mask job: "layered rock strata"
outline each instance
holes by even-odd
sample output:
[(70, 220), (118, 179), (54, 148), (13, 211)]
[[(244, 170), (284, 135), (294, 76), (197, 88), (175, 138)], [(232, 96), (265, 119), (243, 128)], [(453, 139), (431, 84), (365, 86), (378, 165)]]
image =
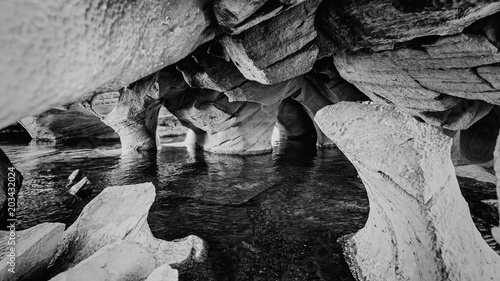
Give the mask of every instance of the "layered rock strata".
[(343, 102), (326, 108), (318, 113), (315, 119), (324, 132), (333, 140), (355, 166), (366, 188), (370, 202), (370, 214), (365, 227), (351, 237), (345, 239), (344, 252), (354, 274), (358, 280), (496, 280), (500, 275), (500, 258), (484, 241), (472, 221), (467, 204), (461, 195), (450, 156), (451, 138), (444, 135), (440, 129), (418, 121), (392, 107)]

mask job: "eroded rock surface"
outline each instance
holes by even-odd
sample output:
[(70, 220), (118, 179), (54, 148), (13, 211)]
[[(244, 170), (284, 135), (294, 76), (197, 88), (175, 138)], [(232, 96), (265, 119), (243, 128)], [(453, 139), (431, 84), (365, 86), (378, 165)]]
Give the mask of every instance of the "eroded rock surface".
[(246, 78), (264, 84), (273, 84), (282, 82), (310, 71), (318, 55), (318, 47), (314, 40), (317, 35), (314, 26), (314, 17), (316, 9), (320, 2), (319, 0), (309, 0), (281, 13), (267, 21), (253, 27), (238, 35), (223, 37), (222, 42), (230, 58)]
[(60, 272), (74, 266), (106, 246), (121, 241), (128, 241), (138, 243), (147, 249), (154, 259), (155, 263), (154, 268), (167, 263), (171, 265), (181, 266), (192, 260), (197, 261), (203, 259), (205, 250), (203, 240), (195, 236), (191, 236), (171, 242), (157, 239), (152, 235), (147, 222), (148, 211), (154, 201), (155, 195), (155, 189), (151, 183), (135, 185), (108, 187), (90, 202), (85, 207), (76, 221), (64, 232), (62, 245), (58, 248), (58, 258), (55, 262), (53, 267), (56, 272)]
[(1, 89), (0, 104), (10, 105), (0, 112), (0, 127), (4, 127), (27, 115), (36, 115), (56, 105), (74, 101), (94, 91), (104, 92), (117, 90), (168, 65), (173, 64), (193, 51), (198, 45), (213, 38), (213, 32), (207, 29), (211, 22), (211, 6), (209, 1), (199, 0), (177, 1), (156, 1), (152, 0), (119, 2), (103, 1), (98, 3), (94, 1), (66, 1), (57, 0), (48, 2), (12, 1), (3, 1), (0, 5), (1, 16), (0, 33), (5, 35), (0, 48), (3, 55), (0, 65)]
[(86, 259), (67, 271), (59, 274), (50, 280), (53, 281), (64, 281), (71, 280), (75, 281), (102, 280), (114, 281), (129, 280), (143, 280), (149, 276), (155, 268), (155, 260), (149, 251), (138, 243), (126, 241), (120, 241), (104, 247)]
[[(500, 199), (500, 182), (498, 179), (500, 175), (500, 136), (497, 140), (497, 141), (494, 153), (494, 163), (495, 173), (497, 177), (497, 183), (496, 181), (497, 191), (497, 197), (499, 201)], [(492, 234), (496, 241), (500, 244), (500, 222), (499, 220), (499, 224), (497, 227), (493, 227), (492, 230)], [(498, 204), (499, 216), (500, 214), (500, 203), (498, 203)]]
[(139, 151), (153, 150), (159, 147), (157, 140), (157, 125), (159, 112), (161, 108), (161, 104), (158, 100), (158, 91), (155, 86), (156, 80), (156, 75), (153, 75), (136, 82), (128, 88), (123, 88), (120, 92), (118, 103), (114, 110), (106, 115), (102, 115), (93, 110), (92, 103), (87, 101), (82, 102), (83, 106), (100, 118), (105, 124), (114, 129), (119, 136), (122, 146), (122, 153), (127, 153)]
[(370, 202), (370, 214), (365, 227), (351, 237), (345, 238), (344, 252), (354, 274), (360, 280), (496, 280), (500, 275), (500, 258), (484, 241), (472, 221), (467, 204), (461, 195), (450, 156), (451, 139), (443, 134), (441, 130), (425, 123), (421, 123), (389, 106), (343, 102), (323, 109), (314, 118), (323, 131), (334, 141), (356, 168), (366, 188)]
[(50, 262), (56, 253), (57, 247), (61, 242), (65, 225), (61, 223), (44, 223), (25, 230), (15, 232), (15, 258), (14, 262), (15, 272), (14, 274), (7, 270), (11, 267), (9, 263), (11, 254), (9, 240), (10, 232), (4, 231), (0, 231), (0, 279), (5, 281), (10, 280), (39, 280), (40, 276), (44, 274)]

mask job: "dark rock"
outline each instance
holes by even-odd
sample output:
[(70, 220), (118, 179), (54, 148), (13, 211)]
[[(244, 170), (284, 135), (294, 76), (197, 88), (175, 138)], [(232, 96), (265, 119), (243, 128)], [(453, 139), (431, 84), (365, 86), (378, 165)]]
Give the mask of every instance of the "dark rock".
[(190, 87), (215, 90), (221, 92), (228, 91), (240, 85), (247, 80), (239, 71), (237, 67), (231, 62), (212, 55), (208, 53), (209, 44), (199, 48), (189, 56), (180, 61), (176, 64), (177, 68), (181, 71), (187, 83)]
[(345, 49), (353, 50), (370, 49), (379, 51), (393, 49), (396, 44), (407, 42), (417, 38), (424, 38), (438, 35), (443, 36), (458, 34), (477, 20), (487, 17), (500, 11), (500, 2), (489, 5), (466, 10), (427, 11), (422, 13), (406, 13), (396, 10), (392, 5), (391, 0), (373, 0), (363, 1), (347, 0), (345, 1), (329, 1), (325, 8), (328, 12), (318, 13), (317, 25), (325, 31), (326, 35)]

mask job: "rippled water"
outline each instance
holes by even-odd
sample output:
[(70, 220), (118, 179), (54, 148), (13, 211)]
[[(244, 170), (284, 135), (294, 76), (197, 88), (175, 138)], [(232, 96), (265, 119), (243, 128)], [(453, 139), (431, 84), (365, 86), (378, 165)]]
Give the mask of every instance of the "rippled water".
[[(209, 262), (181, 275), (181, 280), (353, 280), (336, 241), (340, 236), (355, 232), (364, 225), (368, 214), (368, 201), (363, 187), (354, 168), (338, 149), (318, 150), (293, 146), (283, 146), (270, 155), (239, 157), (217, 155), (190, 150), (179, 146), (167, 146), (158, 153), (120, 156), (119, 144), (103, 146), (96, 149), (84, 149), (75, 146), (45, 145), (33, 143), (25, 144), (16, 144), (1, 142), (0, 146), (25, 178), (23, 189), (19, 194), (18, 219), (21, 228), (27, 228), (43, 222), (62, 222), (68, 225), (75, 220), (85, 205), (103, 189), (108, 186), (153, 182), (157, 189), (157, 198), (151, 209), (148, 220), (155, 237), (170, 240), (193, 234), (201, 237), (207, 241), (209, 246)], [(70, 195), (66, 190), (67, 178), (76, 168), (84, 171), (94, 186), (94, 192), (90, 198), (83, 199)]]

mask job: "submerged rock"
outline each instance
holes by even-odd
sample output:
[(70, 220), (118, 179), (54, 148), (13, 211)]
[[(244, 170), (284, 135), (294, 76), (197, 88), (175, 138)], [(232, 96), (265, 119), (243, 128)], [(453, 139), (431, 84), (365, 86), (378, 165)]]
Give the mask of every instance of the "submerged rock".
[(461, 195), (450, 156), (451, 138), (444, 135), (440, 129), (418, 121), (392, 107), (348, 102), (342, 102), (325, 108), (318, 112), (315, 119), (326, 135), (332, 139), (356, 168), (366, 188), (370, 202), (370, 214), (365, 227), (351, 237), (344, 238), (344, 253), (354, 275), (360, 280), (496, 280), (500, 275), (500, 258), (484, 241), (472, 221), (467, 204)]
[[(46, 270), (50, 262), (56, 253), (58, 245), (62, 242), (62, 237), (65, 225), (61, 223), (44, 223), (25, 230), (15, 232), (15, 237), (6, 231), (0, 231), (0, 280), (37, 280)], [(12, 259), (12, 251), (11, 247), (15, 247), (15, 259)], [(15, 274), (10, 271), (11, 262), (13, 262)], [(7, 243), (10, 241), (14, 241), (15, 244)], [(15, 239), (9, 240), (10, 237), (14, 237)]]
[(62, 245), (58, 248), (58, 257), (53, 266), (57, 273), (72, 267), (92, 255), (105, 246), (121, 241), (129, 241), (139, 243), (148, 250), (155, 260), (155, 267), (167, 263), (171, 265), (182, 266), (191, 260), (196, 261), (203, 260), (205, 253), (205, 245), (202, 239), (192, 235), (185, 238), (169, 242), (155, 238), (151, 232), (147, 221), (148, 211), (155, 199), (155, 189), (151, 183), (134, 185), (109, 187), (105, 189), (86, 206), (76, 221), (64, 232)]
[(77, 169), (68, 177), (69, 183), (65, 186), (68, 187), (72, 186), (71, 187), (68, 192), (73, 195), (84, 196), (85, 196), (92, 192), (92, 188), (90, 185), (91, 183), (85, 175), (85, 174), (78, 169)]
[(143, 280), (148, 277), (155, 268), (155, 260), (149, 251), (138, 243), (123, 241), (118, 242), (104, 247), (69, 270), (59, 274), (50, 280), (53, 281), (65, 281), (69, 280), (76, 281), (100, 280), (115, 281), (129, 280), (127, 281)]

